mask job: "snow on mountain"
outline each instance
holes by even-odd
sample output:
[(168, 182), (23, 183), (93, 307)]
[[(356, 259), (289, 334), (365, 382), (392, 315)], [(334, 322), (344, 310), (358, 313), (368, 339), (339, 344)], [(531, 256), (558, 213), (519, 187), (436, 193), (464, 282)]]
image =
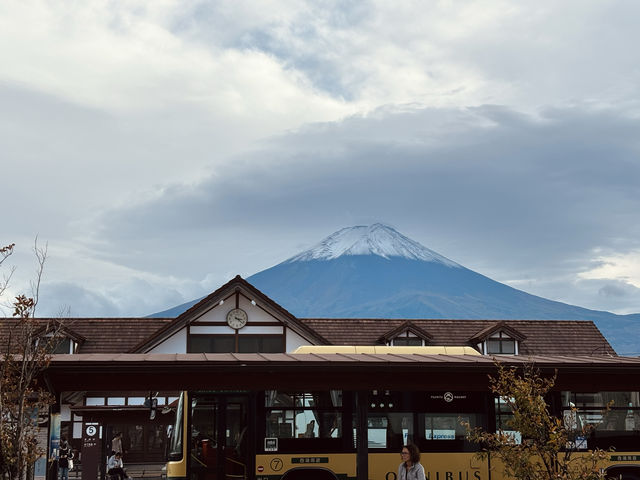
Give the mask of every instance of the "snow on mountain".
[[(391, 227), (381, 224), (343, 228), (329, 236), (313, 247), (279, 264), (248, 277), (246, 280), (299, 318), (435, 318), (561, 320), (593, 320), (618, 353), (637, 352), (637, 339), (640, 334), (640, 314), (621, 316), (607, 312), (595, 311), (535, 296), (498, 282), (462, 266), (404, 236)], [(197, 299), (150, 316), (155, 317), (176, 317), (201, 299)]]
[(367, 226), (357, 226), (344, 228), (328, 236), (312, 248), (290, 258), (283, 263), (291, 263), (300, 261), (323, 260), (332, 260), (342, 256), (357, 255), (376, 255), (384, 258), (395, 257), (441, 263), (450, 267), (460, 268), (460, 265), (412, 240), (401, 234), (391, 227), (380, 223)]

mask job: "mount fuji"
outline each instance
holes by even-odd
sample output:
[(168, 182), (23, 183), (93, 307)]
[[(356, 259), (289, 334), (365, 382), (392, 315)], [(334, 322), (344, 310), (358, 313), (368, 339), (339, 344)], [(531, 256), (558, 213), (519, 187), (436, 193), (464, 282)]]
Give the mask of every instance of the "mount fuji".
[[(636, 339), (640, 333), (640, 314), (618, 315), (608, 312), (591, 310), (535, 296), (500, 283), (473, 271), (419, 244), (386, 225), (375, 224), (368, 226), (358, 226), (342, 229), (332, 234), (310, 249), (300, 253), (275, 266), (248, 277), (248, 281), (298, 317), (367, 318), (425, 318), (567, 320), (593, 320), (618, 353), (638, 351)], [(196, 303), (199, 299), (150, 316), (154, 317), (175, 317)]]

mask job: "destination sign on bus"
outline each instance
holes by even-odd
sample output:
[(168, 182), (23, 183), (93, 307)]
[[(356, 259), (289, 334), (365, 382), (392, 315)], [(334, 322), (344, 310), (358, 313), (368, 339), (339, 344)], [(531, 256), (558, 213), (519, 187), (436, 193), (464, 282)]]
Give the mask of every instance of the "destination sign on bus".
[(328, 463), (329, 460), (328, 457), (295, 457), (290, 460), (294, 464), (311, 464), (324, 463)]

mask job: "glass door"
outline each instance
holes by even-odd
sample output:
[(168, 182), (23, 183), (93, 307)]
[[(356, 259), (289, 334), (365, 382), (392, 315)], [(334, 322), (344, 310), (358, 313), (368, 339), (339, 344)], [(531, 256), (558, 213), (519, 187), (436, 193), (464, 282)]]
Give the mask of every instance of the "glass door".
[(192, 420), (191, 425), (191, 443), (190, 476), (191, 480), (244, 480), (249, 477), (250, 453), (247, 430), (248, 424), (248, 397), (240, 395), (222, 395), (199, 393), (194, 393), (191, 397)]

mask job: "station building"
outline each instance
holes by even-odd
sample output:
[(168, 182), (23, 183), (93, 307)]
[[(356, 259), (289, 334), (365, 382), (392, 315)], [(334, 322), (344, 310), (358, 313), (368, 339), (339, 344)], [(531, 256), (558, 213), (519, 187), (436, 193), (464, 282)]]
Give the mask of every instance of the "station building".
[[(433, 347), (433, 352), (453, 355), (466, 348), (482, 356), (510, 355), (522, 357), (592, 356), (605, 359), (617, 357), (615, 351), (591, 321), (415, 319), (313, 318), (298, 318), (245, 280), (236, 276), (176, 318), (73, 318), (61, 320), (64, 338), (55, 354), (55, 363), (78, 371), (75, 379), (69, 374), (63, 379), (52, 376), (49, 383), (57, 398), (61, 434), (69, 439), (83, 460), (83, 432), (88, 424), (99, 427), (100, 449), (104, 459), (114, 434), (122, 432), (126, 463), (163, 462), (167, 447), (167, 430), (174, 420), (174, 406), (180, 390), (199, 381), (193, 378), (199, 373), (188, 369), (187, 354), (227, 354), (234, 366), (233, 375), (241, 375), (243, 355), (290, 353), (304, 346), (326, 346), (335, 349), (341, 346), (371, 347), (376, 346)], [(155, 354), (173, 355), (186, 364), (183, 377), (175, 373), (163, 380), (161, 365), (150, 376), (148, 368), (135, 376), (135, 362), (152, 362)], [(86, 366), (99, 361), (101, 370), (91, 370)], [(124, 371), (121, 366), (126, 360), (129, 371)], [(109, 361), (114, 365), (113, 373), (108, 370)], [(55, 320), (41, 319), (43, 323)]]

